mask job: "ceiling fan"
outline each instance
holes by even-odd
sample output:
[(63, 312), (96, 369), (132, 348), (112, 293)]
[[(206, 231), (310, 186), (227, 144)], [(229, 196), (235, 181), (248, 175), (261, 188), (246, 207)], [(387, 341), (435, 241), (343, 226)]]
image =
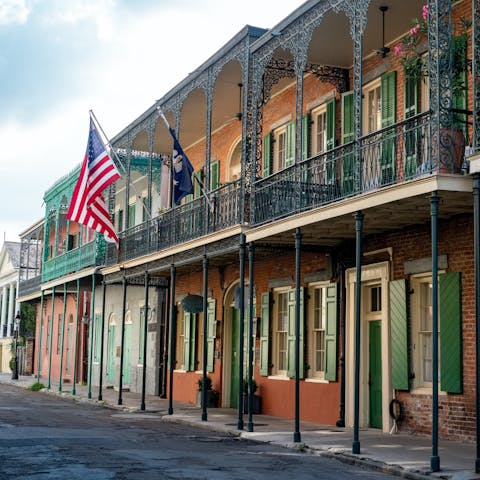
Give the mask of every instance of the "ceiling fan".
[(389, 7), (385, 5), (380, 5), (379, 9), (382, 15), (382, 47), (379, 49), (374, 51), (379, 55), (383, 58), (385, 58), (390, 51), (389, 47), (385, 46), (385, 14)]

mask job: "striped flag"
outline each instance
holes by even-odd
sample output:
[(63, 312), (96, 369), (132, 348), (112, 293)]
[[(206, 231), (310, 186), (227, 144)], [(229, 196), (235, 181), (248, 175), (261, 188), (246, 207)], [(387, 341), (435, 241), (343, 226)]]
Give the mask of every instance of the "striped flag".
[(120, 178), (118, 171), (107, 151), (91, 118), (87, 148), (76, 186), (74, 190), (67, 215), (68, 219), (84, 225), (104, 235), (106, 240), (118, 244), (118, 238), (115, 231), (105, 202), (102, 193), (110, 184)]

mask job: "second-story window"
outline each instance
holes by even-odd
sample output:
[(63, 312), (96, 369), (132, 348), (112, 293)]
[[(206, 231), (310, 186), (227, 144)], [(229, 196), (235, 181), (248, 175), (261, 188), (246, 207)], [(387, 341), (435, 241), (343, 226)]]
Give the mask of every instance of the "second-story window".
[(273, 162), (274, 172), (285, 168), (286, 154), (286, 126), (284, 126), (274, 131), (274, 141), (273, 156), (274, 164)]
[(322, 105), (322, 106), (312, 112), (313, 129), (312, 148), (313, 153), (316, 154), (323, 153), (327, 148), (327, 116), (326, 105)]
[(380, 78), (367, 85), (364, 89), (363, 96), (364, 128), (364, 134), (375, 132), (381, 128), (382, 110), (381, 83)]

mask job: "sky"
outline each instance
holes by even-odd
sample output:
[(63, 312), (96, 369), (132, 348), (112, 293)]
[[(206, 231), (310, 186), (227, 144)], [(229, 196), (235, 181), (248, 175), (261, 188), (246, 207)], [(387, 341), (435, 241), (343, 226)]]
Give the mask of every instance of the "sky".
[(4, 241), (19, 241), (18, 234), (44, 217), (43, 195), (59, 178), (68, 173), (82, 161), (87, 143), (90, 108), (94, 112), (107, 136), (112, 138), (214, 53), (247, 24), (270, 29), (300, 5), (302, 0), (0, 0), (0, 141), (2, 148), (0, 159), (0, 247)]

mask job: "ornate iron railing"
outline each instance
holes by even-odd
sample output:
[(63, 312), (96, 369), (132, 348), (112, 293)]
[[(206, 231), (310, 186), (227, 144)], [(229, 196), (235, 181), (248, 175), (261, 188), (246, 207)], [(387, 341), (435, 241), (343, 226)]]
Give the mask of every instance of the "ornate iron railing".
[(112, 243), (107, 246), (106, 265), (112, 265), (126, 261), (199, 238), (211, 233), (217, 232), (240, 223), (242, 206), (240, 180), (223, 185), (208, 195), (211, 205), (206, 200), (205, 195), (170, 210), (150, 220), (131, 228), (119, 234), (119, 246), (118, 251)]
[(88, 243), (82, 246), (50, 259), (44, 262), (42, 272), (42, 282), (50, 281), (54, 279), (82, 269), (88, 267), (102, 264), (104, 257), (103, 241), (100, 242), (96, 240)]
[[(461, 174), (464, 158), (465, 143), (463, 132), (458, 129), (445, 130), (439, 137), (440, 145), (432, 145), (431, 134), (430, 113), (426, 112), (390, 126), (361, 138), (357, 147), (353, 142), (336, 148), (291, 166), (268, 177), (256, 181), (252, 190), (251, 221), (253, 225), (261, 224), (367, 192), (411, 180), (429, 174), (444, 173)], [(440, 157), (440, 162), (433, 160)]]
[(40, 291), (41, 282), (42, 278), (40, 274), (36, 276), (25, 280), (20, 280), (18, 288), (18, 296), (21, 297), (35, 293)]

